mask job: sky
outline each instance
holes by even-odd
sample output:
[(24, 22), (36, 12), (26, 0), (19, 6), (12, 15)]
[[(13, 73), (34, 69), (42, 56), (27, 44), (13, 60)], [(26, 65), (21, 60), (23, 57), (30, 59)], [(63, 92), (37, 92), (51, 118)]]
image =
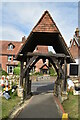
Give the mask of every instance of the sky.
[(48, 10), (56, 24), (60, 31), (68, 46), (69, 46), (69, 42), (72, 37), (73, 37), (75, 30), (78, 26), (78, 2), (26, 2), (23, 0), (24, 2), (20, 2), (20, 0), (15, 0), (18, 2), (11, 2), (8, 0), (2, 0), (4, 1), (0, 3), (0, 40), (6, 40), (21, 41), (22, 37), (25, 36), (27, 37), (31, 31), (32, 29), (36, 24), (46, 9), (47, 10)]

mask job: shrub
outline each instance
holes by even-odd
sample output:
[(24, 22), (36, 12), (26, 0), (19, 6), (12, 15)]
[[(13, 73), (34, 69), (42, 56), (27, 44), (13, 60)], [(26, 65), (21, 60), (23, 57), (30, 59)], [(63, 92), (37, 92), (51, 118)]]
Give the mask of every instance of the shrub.
[(20, 67), (20, 61), (18, 64), (18, 67)]
[(54, 68), (50, 67), (49, 69), (51, 77), (52, 76), (56, 76), (57, 74)]
[(32, 75), (43, 75), (43, 74), (39, 72), (36, 72)]
[(4, 75), (7, 76), (8, 74), (5, 70), (1, 69), (0, 72), (0, 76)]
[(15, 67), (14, 70), (14, 75), (20, 75), (20, 67)]

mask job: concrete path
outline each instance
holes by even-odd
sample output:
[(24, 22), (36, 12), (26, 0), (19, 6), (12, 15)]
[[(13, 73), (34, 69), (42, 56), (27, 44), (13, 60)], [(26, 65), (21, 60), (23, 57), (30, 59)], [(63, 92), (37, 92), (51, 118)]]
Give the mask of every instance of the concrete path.
[[(55, 103), (53, 95), (53, 80), (51, 84), (51, 81), (50, 83), (45, 81), (37, 81), (39, 82), (35, 82), (32, 84), (32, 86), (33, 84), (32, 89), (36, 90), (34, 92), (34, 94), (30, 102), (29, 103), (23, 110), (19, 115), (18, 118), (52, 118), (57, 119), (55, 118), (60, 118), (60, 120), (61, 120), (61, 116)], [(51, 89), (52, 87), (52, 91)]]

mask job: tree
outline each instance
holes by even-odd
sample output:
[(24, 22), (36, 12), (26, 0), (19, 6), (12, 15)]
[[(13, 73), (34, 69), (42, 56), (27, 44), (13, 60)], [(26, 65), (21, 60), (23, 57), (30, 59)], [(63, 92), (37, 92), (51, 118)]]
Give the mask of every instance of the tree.
[(20, 62), (19, 62), (17, 67), (15, 67), (13, 73), (14, 71), (14, 75), (20, 75)]

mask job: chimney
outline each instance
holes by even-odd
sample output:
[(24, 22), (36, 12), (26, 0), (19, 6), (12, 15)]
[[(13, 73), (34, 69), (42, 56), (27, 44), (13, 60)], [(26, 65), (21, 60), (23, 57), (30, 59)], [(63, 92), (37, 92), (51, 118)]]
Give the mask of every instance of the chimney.
[(25, 36), (23, 37), (22, 38), (22, 42), (25, 42), (26, 38)]
[(79, 38), (79, 28), (76, 28), (75, 34), (77, 38), (78, 36)]

